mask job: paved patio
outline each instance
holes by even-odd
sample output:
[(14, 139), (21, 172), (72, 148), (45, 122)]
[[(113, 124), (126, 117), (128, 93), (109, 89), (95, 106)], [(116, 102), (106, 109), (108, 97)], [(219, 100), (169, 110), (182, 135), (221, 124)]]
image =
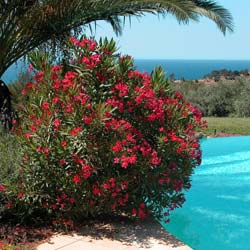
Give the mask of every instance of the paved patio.
[(170, 234), (157, 222), (152, 219), (147, 219), (146, 221), (140, 222), (135, 222), (119, 220), (100, 222), (92, 222), (82, 227), (79, 231), (69, 234), (55, 234), (49, 241), (38, 246), (37, 250), (89, 250), (109, 250), (113, 249), (120, 250), (191, 250), (191, 248), (181, 242)]

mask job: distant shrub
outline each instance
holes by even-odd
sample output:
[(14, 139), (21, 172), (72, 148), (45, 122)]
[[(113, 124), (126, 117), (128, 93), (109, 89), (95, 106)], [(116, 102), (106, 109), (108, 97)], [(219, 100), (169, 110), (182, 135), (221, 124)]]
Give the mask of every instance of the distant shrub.
[[(4, 132), (4, 130), (0, 128), (0, 222), (1, 220), (1, 215), (6, 212), (10, 208), (10, 204), (13, 198), (15, 199), (15, 195), (17, 192), (18, 187), (16, 182), (21, 162), (21, 157), (20, 146), (17, 141), (16, 136), (8, 133)], [(7, 189), (8, 186), (8, 191)]]
[(245, 85), (239, 93), (239, 98), (236, 99), (233, 104), (234, 106), (235, 111), (235, 115), (239, 117), (250, 117), (250, 100), (249, 96), (250, 90), (250, 80), (249, 83)]
[(184, 100), (178, 92), (174, 92), (165, 78), (165, 73), (159, 68), (150, 75), (136, 71), (131, 57), (117, 55), (114, 41), (101, 40), (98, 45), (96, 41), (85, 38), (81, 40), (70, 38), (69, 51), (72, 56), (71, 61), (64, 61), (64, 65), (50, 65), (47, 61), (39, 60), (38, 54), (33, 54), (33, 63), (41, 69), (34, 77), (34, 83), (28, 83), (22, 92), (30, 101), (20, 112), (21, 126), (16, 128), (16, 133), (22, 145), (23, 160), (19, 179), (18, 206), (33, 212), (37, 210), (59, 216), (96, 216), (101, 214), (124, 213), (144, 219), (151, 211), (157, 218), (161, 217), (163, 208), (173, 209), (182, 205), (184, 198), (183, 190), (189, 189), (191, 185), (190, 176), (193, 172), (193, 168), (199, 165), (201, 154), (198, 141), (194, 137), (194, 129), (203, 125), (200, 112)]
[(198, 83), (191, 81), (182, 82), (175, 85), (175, 89), (181, 92), (185, 96), (186, 100), (191, 103), (201, 111), (203, 116), (210, 117), (210, 116), (217, 117), (229, 117), (227, 116), (245, 117), (250, 115), (249, 110), (249, 103), (248, 98), (250, 82), (250, 77), (238, 77), (237, 79), (231, 80), (221, 80), (215, 83), (205, 84), (207, 83)]
[(17, 106), (24, 105), (28, 101), (26, 96), (22, 95), (21, 93), (27, 83), (32, 81), (32, 75), (27, 71), (23, 72), (20, 72), (18, 75), (17, 79), (14, 81), (9, 83), (8, 86), (9, 89), (12, 95), (11, 97), (12, 103), (12, 105), (14, 109), (15, 110)]

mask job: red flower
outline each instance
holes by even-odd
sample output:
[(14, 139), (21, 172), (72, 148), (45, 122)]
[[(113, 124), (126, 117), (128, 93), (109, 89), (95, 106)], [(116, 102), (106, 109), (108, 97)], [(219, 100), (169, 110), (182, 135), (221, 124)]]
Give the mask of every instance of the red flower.
[(128, 188), (128, 181), (124, 181), (122, 184), (122, 187), (124, 190)]
[(119, 96), (119, 97), (123, 97), (127, 95), (128, 94), (128, 90), (129, 90), (127, 85), (122, 82), (120, 82), (116, 84), (114, 88), (116, 89), (114, 90), (118, 90)]
[(7, 189), (6, 186), (5, 186), (1, 184), (0, 187), (0, 192), (2, 192), (6, 190)]
[(64, 147), (68, 144), (67, 143), (66, 141), (62, 141), (61, 144), (62, 147)]
[(115, 177), (114, 179), (113, 177), (109, 179), (110, 184), (111, 183), (114, 183), (115, 181)]
[(83, 119), (84, 123), (89, 124), (91, 124), (92, 120), (92, 118), (87, 116), (84, 116)]
[(6, 208), (9, 209), (13, 206), (12, 205), (10, 201), (8, 201), (5, 205)]
[(116, 208), (116, 204), (111, 204), (111, 206), (110, 206), (112, 210), (115, 210)]
[(41, 82), (43, 79), (45, 73), (42, 71), (38, 72), (35, 76), (34, 74), (34, 78), (37, 82)]
[(79, 40), (75, 37), (70, 37), (69, 40), (70, 43), (76, 44)]
[(29, 155), (28, 154), (24, 154), (23, 157), (23, 158), (27, 160), (28, 158), (29, 160)]
[(117, 157), (116, 156), (113, 160), (115, 164), (118, 164), (120, 161), (121, 160)]
[(73, 181), (76, 185), (77, 184), (81, 183), (80, 175), (79, 174), (76, 174), (75, 176), (74, 174)]
[(121, 151), (122, 151), (123, 148), (121, 143), (122, 142), (118, 141), (116, 143), (112, 148), (113, 151), (117, 153)]
[(134, 154), (132, 154), (129, 158), (129, 162), (130, 164), (134, 164), (137, 160), (137, 156)]
[(35, 133), (37, 130), (37, 129), (34, 124), (33, 122), (31, 125), (31, 131)]
[(52, 71), (52, 72), (56, 72), (62, 69), (64, 67), (57, 65), (51, 67)]
[(161, 158), (155, 157), (153, 159), (152, 157), (151, 163), (154, 165), (159, 165), (161, 162)]
[(59, 161), (60, 165), (65, 165), (66, 163), (65, 159), (62, 159)]
[(92, 191), (95, 196), (97, 196), (101, 194), (100, 188), (99, 190), (97, 187), (94, 187)]
[[(61, 86), (61, 81), (57, 79), (58, 80), (54, 80), (54, 84), (53, 84), (52, 88), (57, 90), (61, 88), (62, 84)], [(52, 100), (54, 104), (55, 103), (56, 103), (60, 100), (58, 99), (54, 99)]]
[(82, 128), (81, 127), (77, 127), (73, 129), (70, 131), (71, 136), (73, 136), (73, 137), (77, 135), (78, 133), (82, 131)]
[(69, 201), (71, 204), (75, 203), (75, 198), (71, 197), (69, 200)]
[(31, 133), (30, 132), (26, 132), (25, 137), (26, 135), (27, 140), (28, 139), (31, 137)]
[(145, 208), (145, 204), (144, 203), (140, 203), (140, 208), (144, 209)]
[(137, 211), (134, 207), (131, 212), (133, 214), (131, 215), (136, 215), (137, 213)]
[(35, 121), (35, 123), (38, 127), (39, 126), (41, 125), (41, 121), (38, 117)]
[(175, 180), (173, 184), (173, 188), (177, 191), (176, 192), (182, 191), (181, 190), (183, 187), (183, 181), (181, 180)]
[(109, 190), (111, 188), (110, 184), (104, 183), (103, 186), (104, 189)]
[(59, 127), (61, 124), (61, 122), (59, 118), (56, 118), (53, 123), (53, 124), (55, 127)]
[(58, 197), (56, 199), (57, 203), (60, 203), (62, 200), (62, 198)]
[(30, 64), (28, 66), (28, 73), (32, 72), (33, 70), (33, 66), (34, 65)]
[(66, 199), (67, 197), (68, 196), (64, 193), (62, 193), (61, 197), (62, 199)]
[(143, 220), (144, 219), (146, 218), (146, 214), (143, 209), (139, 208), (138, 213), (139, 218)]
[(92, 173), (92, 168), (88, 165), (83, 165), (82, 170), (82, 175), (84, 179), (85, 179), (89, 178)]
[(50, 150), (49, 148), (43, 148), (43, 151), (45, 154), (49, 154)]
[(159, 165), (161, 162), (161, 158), (158, 157), (156, 151), (153, 151), (151, 155), (152, 155), (151, 163), (155, 165)]
[(90, 43), (92, 44), (89, 45), (89, 49), (92, 51), (94, 51), (97, 45), (98, 44), (94, 41)]
[(58, 209), (58, 205), (57, 204), (53, 204), (52, 207), (54, 210)]
[(70, 103), (68, 104), (67, 104), (65, 109), (66, 113), (72, 113), (73, 109), (72, 104)]
[(117, 194), (116, 192), (113, 192), (111, 196), (114, 198), (118, 195)]
[(136, 143), (136, 140), (135, 140), (133, 135), (130, 133), (128, 133), (127, 136), (127, 140), (132, 143)]
[(20, 199), (22, 199), (24, 195), (23, 193), (18, 193), (17, 197)]
[(164, 184), (164, 180), (163, 179), (159, 179), (158, 182), (161, 186), (162, 185)]
[(59, 98), (58, 97), (54, 97), (52, 100), (53, 103), (55, 104), (59, 102)]
[(42, 106), (42, 110), (48, 110), (50, 106), (48, 102), (47, 101), (43, 101)]

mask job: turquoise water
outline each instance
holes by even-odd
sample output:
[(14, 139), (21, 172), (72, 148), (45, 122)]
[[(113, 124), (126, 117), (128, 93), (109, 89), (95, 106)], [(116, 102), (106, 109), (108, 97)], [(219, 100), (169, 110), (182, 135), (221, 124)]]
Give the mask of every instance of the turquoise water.
[(164, 227), (195, 250), (250, 250), (250, 136), (239, 137), (217, 138), (203, 140), (201, 144), (203, 152), (203, 158), (202, 165), (196, 169), (192, 179), (192, 187), (186, 196), (187, 200), (183, 207), (172, 212), (170, 224), (164, 225)]

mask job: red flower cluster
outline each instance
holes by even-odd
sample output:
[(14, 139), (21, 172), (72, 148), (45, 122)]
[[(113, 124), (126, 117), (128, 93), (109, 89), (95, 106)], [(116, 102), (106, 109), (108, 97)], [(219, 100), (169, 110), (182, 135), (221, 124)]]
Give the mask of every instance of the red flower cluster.
[[(195, 129), (203, 124), (200, 112), (190, 104), (186, 102), (180, 93), (172, 91), (167, 80), (163, 76), (162, 72), (155, 72), (155, 77), (134, 70), (132, 59), (128, 57), (117, 58), (114, 47), (112, 43), (102, 42), (98, 45), (95, 41), (88, 39), (79, 40), (73, 37), (70, 41), (73, 58), (68, 64), (70, 70), (66, 72), (61, 65), (52, 66), (48, 71), (38, 72), (35, 76), (35, 82), (26, 86), (24, 92), (28, 94), (30, 99), (29, 112), (23, 114), (24, 122), (18, 134), (24, 138), (24, 154), (28, 154), (29, 158), (25, 160), (23, 168), (23, 194), (26, 196), (35, 192), (29, 192), (29, 184), (41, 194), (43, 207), (72, 213), (76, 211), (95, 214), (113, 212), (124, 212), (143, 219), (151, 210), (158, 217), (163, 206), (172, 209), (181, 205), (184, 201), (182, 190), (190, 188), (190, 176), (193, 170), (200, 162), (199, 142), (195, 139), (194, 134)], [(25, 183), (31, 174), (35, 184)], [(35, 175), (36, 171), (40, 174)]]

